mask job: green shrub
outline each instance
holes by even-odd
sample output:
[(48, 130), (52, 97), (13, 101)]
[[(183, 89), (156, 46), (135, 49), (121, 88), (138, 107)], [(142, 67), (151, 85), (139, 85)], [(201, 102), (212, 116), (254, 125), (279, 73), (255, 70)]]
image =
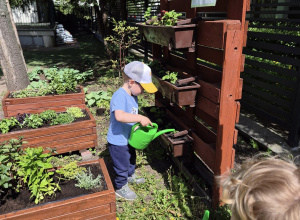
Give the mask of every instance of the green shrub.
[(45, 110), (47, 111), (43, 111), (41, 114), (40, 112), (40, 118), (41, 118), (45, 121), (47, 121), (55, 119), (57, 117), (57, 113), (53, 110)]
[(70, 107), (68, 108), (67, 108), (66, 112), (75, 118), (85, 117), (86, 116), (82, 111), (80, 108), (76, 107)]
[(75, 179), (75, 178), (78, 174), (82, 172), (86, 172), (86, 168), (82, 167), (79, 167), (76, 161), (74, 161), (62, 166), (62, 168), (56, 171), (56, 172), (64, 177), (64, 178), (68, 180)]
[(178, 78), (177, 77), (178, 73), (177, 72), (173, 72), (167, 71), (165, 76), (162, 77), (162, 80), (164, 80), (168, 81), (173, 84), (175, 84), (175, 82), (176, 82)]
[(101, 186), (101, 175), (98, 175), (94, 180), (94, 177), (92, 173), (91, 172), (90, 167), (87, 174), (87, 172), (82, 172), (78, 173), (75, 177), (78, 183), (79, 184), (75, 184), (76, 187), (82, 188), (86, 189), (86, 190), (95, 188)]
[(51, 154), (43, 154), (43, 147), (37, 148), (25, 148), (25, 154), (19, 157), (21, 159), (18, 163), (18, 174), (22, 179), (23, 184), (27, 184), (31, 193), (31, 197), (29, 198), (35, 197), (35, 203), (38, 204), (42, 200), (43, 200), (46, 195), (52, 196), (58, 188), (60, 190), (59, 185), (53, 181), (52, 174), (53, 176), (54, 172), (48, 172), (48, 169), (53, 168), (49, 162), (51, 158)]
[(11, 129), (17, 126), (21, 126), (20, 125), (17, 119), (13, 117), (9, 118), (11, 119), (2, 119), (0, 122), (0, 129), (3, 135), (3, 133), (8, 133), (10, 129)]
[(29, 117), (27, 116), (24, 121), (24, 125), (31, 128), (37, 128), (42, 126), (43, 124), (43, 119), (37, 114), (31, 114)]
[(91, 107), (96, 106), (96, 103), (101, 101), (102, 99), (106, 100), (110, 100), (111, 98), (112, 97), (108, 95), (108, 92), (104, 91), (93, 91), (88, 94), (87, 93), (85, 97), (85, 101), (86, 101), (88, 106)]
[(73, 122), (75, 120), (74, 117), (67, 113), (60, 113), (56, 118), (52, 120), (51, 125), (69, 124)]

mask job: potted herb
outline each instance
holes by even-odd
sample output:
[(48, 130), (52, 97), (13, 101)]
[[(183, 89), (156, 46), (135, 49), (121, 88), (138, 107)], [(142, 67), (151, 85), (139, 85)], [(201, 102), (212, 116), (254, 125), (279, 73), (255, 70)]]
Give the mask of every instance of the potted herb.
[(152, 120), (150, 121), (156, 122), (158, 125), (160, 130), (171, 128), (175, 128), (175, 132), (168, 134), (163, 134), (159, 137), (163, 141), (165, 145), (167, 150), (175, 157), (186, 155), (184, 156), (190, 156), (193, 151), (192, 150), (193, 142), (193, 138), (189, 135), (189, 131), (185, 130), (184, 130), (176, 123), (169, 118), (166, 113), (166, 109), (164, 108), (158, 107), (152, 106), (154, 107), (144, 107), (143, 110), (146, 115)]
[(179, 49), (188, 48), (191, 52), (195, 50), (195, 40), (193, 39), (196, 26), (196, 24), (191, 24), (192, 20), (190, 19), (181, 20), (177, 19), (182, 15), (180, 13), (176, 13), (174, 10), (170, 11), (162, 11), (162, 13), (157, 16), (151, 17), (151, 7), (149, 7), (145, 13), (144, 17), (147, 21), (144, 23), (137, 23), (137, 25), (141, 34), (141, 38), (145, 40), (159, 45), (166, 46), (170, 49)]
[[(18, 91), (8, 91), (2, 99), (2, 107), (4, 112), (4, 116), (7, 117), (15, 116), (19, 113), (39, 113), (48, 109), (54, 110), (58, 112), (65, 110), (65, 107), (76, 106), (80, 108), (85, 108), (85, 97), (83, 87), (77, 85), (93, 75), (92, 71), (87, 71), (82, 73), (77, 70), (67, 68), (61, 69), (53, 68), (37, 71), (43, 74), (46, 80), (32, 81), (31, 83), (26, 89)], [(35, 70), (35, 75), (38, 75)], [(37, 78), (31, 78), (34, 80)]]
[(109, 219), (116, 218), (115, 197), (114, 190), (105, 165), (103, 159), (96, 160), (82, 163), (72, 162), (66, 164), (61, 167), (53, 167), (52, 162), (53, 155), (43, 153), (43, 148), (27, 148), (24, 152), (22, 149), (22, 140), (11, 139), (7, 142), (0, 143), (0, 151), (2, 156), (0, 158), (0, 173), (1, 177), (0, 186), (1, 200), (0, 214), (0, 219), (35, 219), (58, 218), (70, 219), (89, 218), (102, 218)]
[(66, 109), (65, 112), (57, 113), (52, 110), (47, 110), (39, 114), (19, 114), (15, 117), (7, 118), (0, 121), (0, 130), (2, 134), (0, 134), (0, 142), (6, 140), (23, 136), (25, 141), (29, 143), (24, 144), (25, 147), (29, 146), (34, 147), (44, 146), (45, 151), (49, 151), (49, 148), (59, 153), (62, 153), (95, 147), (97, 143), (96, 126), (95, 119), (88, 109), (80, 109), (76, 107), (71, 107)]
[(170, 71), (176, 69), (169, 66), (164, 67), (162, 63), (158, 61), (154, 61), (149, 64), (151, 68), (153, 73), (153, 82), (157, 87), (159, 92), (165, 97), (169, 99), (171, 103), (174, 103), (180, 106), (188, 105), (194, 108), (195, 104), (195, 100), (197, 91), (200, 87), (200, 85), (194, 81), (197, 79), (184, 72), (180, 71), (176, 72), (177, 71)]

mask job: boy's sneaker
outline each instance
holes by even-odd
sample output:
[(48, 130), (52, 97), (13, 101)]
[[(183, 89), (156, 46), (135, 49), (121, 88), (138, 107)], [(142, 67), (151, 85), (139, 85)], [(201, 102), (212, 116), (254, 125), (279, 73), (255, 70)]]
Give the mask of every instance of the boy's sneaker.
[(124, 198), (126, 200), (135, 200), (137, 196), (136, 193), (129, 188), (128, 183), (125, 185), (120, 189), (115, 191), (116, 196), (121, 197), (119, 198)]
[(134, 174), (130, 177), (128, 177), (128, 183), (134, 183), (138, 184), (146, 182), (145, 181), (145, 179), (143, 178), (137, 178), (136, 174)]

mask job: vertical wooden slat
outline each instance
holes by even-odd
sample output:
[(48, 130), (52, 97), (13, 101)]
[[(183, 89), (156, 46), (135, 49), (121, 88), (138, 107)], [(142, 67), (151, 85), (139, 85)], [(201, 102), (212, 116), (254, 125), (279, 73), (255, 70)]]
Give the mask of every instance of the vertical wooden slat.
[[(242, 35), (243, 31), (239, 30), (228, 30), (225, 36), (226, 37), (224, 53), (223, 72), (221, 86), (220, 108), (219, 113), (219, 123), (217, 131), (216, 156), (216, 162), (214, 172), (215, 175), (219, 175), (225, 173), (230, 167), (232, 160), (232, 152), (236, 112), (233, 111), (236, 106), (235, 99), (236, 101), (236, 90), (239, 83), (240, 69), (240, 63), (242, 52)], [(221, 190), (218, 187), (216, 182), (214, 182), (213, 199), (213, 207), (217, 206), (219, 202)]]

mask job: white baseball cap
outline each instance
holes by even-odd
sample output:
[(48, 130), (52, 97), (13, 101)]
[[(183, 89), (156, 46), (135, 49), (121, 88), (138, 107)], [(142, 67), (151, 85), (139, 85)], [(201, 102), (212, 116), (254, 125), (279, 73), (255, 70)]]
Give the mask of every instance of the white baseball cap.
[(158, 90), (152, 82), (152, 75), (150, 67), (142, 62), (138, 61), (134, 61), (132, 62), (131, 62), (124, 67), (124, 73), (130, 78), (141, 84), (141, 85), (144, 89), (146, 91), (149, 93), (154, 93)]

